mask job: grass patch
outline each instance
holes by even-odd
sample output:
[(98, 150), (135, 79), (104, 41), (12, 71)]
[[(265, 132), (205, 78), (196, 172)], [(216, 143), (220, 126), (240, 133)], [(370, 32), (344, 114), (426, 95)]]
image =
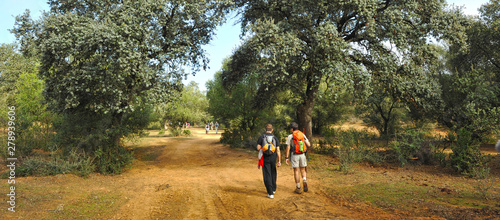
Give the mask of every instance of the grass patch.
[(121, 199), (121, 195), (117, 193), (106, 193), (97, 191), (93, 191), (83, 196), (83, 198), (79, 199), (68, 204), (62, 204), (57, 207), (53, 211), (52, 217), (59, 219), (65, 218), (71, 216), (78, 219), (101, 218), (112, 214), (116, 212), (121, 205), (125, 203), (125, 199)]
[[(404, 169), (395, 164), (386, 164), (374, 165), (367, 163), (358, 163), (353, 165), (356, 172), (346, 174), (338, 168), (340, 163), (338, 159), (323, 155), (313, 154), (309, 158), (308, 164), (311, 172), (310, 178), (317, 178), (324, 182), (323, 186), (327, 194), (332, 196), (334, 201), (342, 201), (353, 204), (358, 203), (368, 203), (390, 213), (401, 213), (413, 217), (432, 217), (438, 216), (451, 219), (462, 219), (472, 217), (479, 218), (500, 215), (500, 208), (498, 202), (500, 198), (500, 183), (497, 175), (487, 180), (478, 180), (451, 173), (438, 165), (407, 165)], [(486, 198), (478, 188), (481, 184), (489, 186), (494, 185), (488, 189)]]
[[(63, 175), (40, 177), (27, 177), (16, 179), (16, 212), (14, 213), (7, 210), (7, 208), (0, 210), (0, 219), (12, 219), (21, 217), (29, 219), (108, 219), (117, 213), (118, 209), (128, 201), (119, 191), (113, 189), (105, 190), (92, 190), (96, 185), (95, 180), (91, 180), (67, 174)], [(90, 178), (96, 178), (102, 180), (107, 177), (98, 175)], [(0, 188), (7, 188), (8, 184), (5, 182), (0, 184)]]
[(355, 196), (350, 196), (356, 200), (367, 201), (372, 204), (382, 208), (396, 209), (408, 211), (414, 210), (416, 205), (422, 201), (429, 199), (429, 188), (407, 184), (403, 182), (386, 183), (380, 182), (373, 183), (366, 183), (355, 185), (351, 187), (344, 187), (339, 190)]

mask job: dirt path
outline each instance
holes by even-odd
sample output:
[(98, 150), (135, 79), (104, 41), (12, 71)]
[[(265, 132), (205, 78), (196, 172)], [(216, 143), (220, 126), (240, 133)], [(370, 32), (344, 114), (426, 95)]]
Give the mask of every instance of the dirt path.
[(177, 139), (174, 144), (168, 144), (163, 149), (161, 154), (153, 164), (140, 166), (122, 175), (122, 179), (117, 184), (128, 188), (128, 190), (136, 192), (114, 217), (116, 219), (133, 219), (137, 218), (152, 219), (281, 219), (325, 218), (350, 219), (361, 217), (359, 213), (352, 213), (346, 208), (341, 208), (333, 204), (331, 200), (324, 196), (318, 181), (314, 179), (314, 175), (309, 178), (310, 191), (301, 195), (293, 194), (294, 187), (292, 170), (288, 165), (278, 169), (278, 188), (274, 199), (268, 199), (262, 179), (262, 172), (257, 167), (257, 159), (247, 153), (230, 149), (218, 143), (219, 135), (212, 134), (206, 135), (202, 129), (191, 129), (195, 137), (188, 139)]
[[(328, 191), (320, 176), (313, 171), (308, 173), (309, 192), (300, 195), (293, 193), (295, 186), (291, 167), (285, 165), (278, 169), (277, 190), (274, 199), (268, 199), (262, 178), (262, 171), (258, 169), (256, 156), (246, 152), (232, 149), (219, 143), (220, 136), (213, 133), (206, 135), (202, 129), (190, 129), (193, 135), (188, 138), (175, 138), (151, 136), (132, 146), (137, 159), (130, 169), (119, 175), (111, 176), (92, 174), (85, 179), (71, 174), (43, 177), (25, 177), (16, 179), (18, 207), (16, 213), (7, 212), (3, 205), (0, 214), (0, 219), (22, 218), (27, 219), (398, 219), (398, 217), (367, 205), (344, 202)], [(7, 183), (1, 183), (2, 188), (8, 188)]]

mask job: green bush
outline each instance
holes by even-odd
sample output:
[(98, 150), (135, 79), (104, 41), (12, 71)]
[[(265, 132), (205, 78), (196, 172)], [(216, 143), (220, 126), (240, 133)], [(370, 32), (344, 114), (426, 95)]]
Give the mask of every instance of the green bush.
[(242, 138), (243, 138), (239, 130), (237, 129), (228, 129), (223, 133), (221, 135), (221, 143), (229, 145), (232, 148), (240, 148), (242, 144), (243, 140)]
[(50, 157), (36, 156), (32, 156), (28, 157), (22, 161), (20, 165), (16, 169), (16, 176), (42, 176), (62, 174), (71, 173), (81, 176), (86, 176), (95, 171), (95, 166), (92, 164), (93, 158), (90, 157), (84, 154), (80, 154), (75, 151), (71, 151), (73, 152), (67, 157), (63, 157), (62, 155), (53, 153)]
[(154, 121), (150, 123), (147, 127), (148, 130), (157, 130), (162, 129), (165, 127), (163, 126), (161, 121)]
[(95, 171), (105, 174), (119, 174), (132, 160), (132, 155), (125, 149), (121, 143), (124, 137), (128, 137), (131, 140), (146, 134), (143, 129), (149, 124), (148, 118), (151, 112), (150, 106), (146, 106), (142, 108), (138, 108), (133, 112), (120, 116), (121, 120), (118, 121), (116, 116), (110, 113), (90, 113), (82, 111), (76, 111), (63, 114), (60, 120), (54, 123), (54, 127), (57, 132), (56, 143), (60, 146), (64, 146), (62, 149), (63, 155), (68, 156), (74, 150), (85, 153), (93, 158), (92, 162), (96, 167)]
[(486, 158), (480, 151), (478, 147), (479, 146), (474, 140), (472, 132), (465, 129), (460, 129), (458, 134), (457, 134), (456, 138), (452, 135), (449, 140), (454, 140), (451, 148), (453, 152), (450, 156), (450, 161), (452, 168), (461, 173), (467, 175), (471, 177), (475, 177), (474, 173), (478, 173), (477, 171), (486, 166), (487, 163)]
[[(16, 156), (21, 157), (30, 156), (34, 148), (35, 149), (39, 149), (47, 151), (53, 151), (54, 141), (53, 142), (55, 135), (53, 130), (49, 128), (43, 128), (49, 125), (42, 126), (36, 122), (28, 122), (33, 125), (25, 127), (21, 129), (15, 129), (23, 132), (16, 133), (16, 138), (15, 143), (17, 147), (16, 150)], [(23, 123), (28, 123), (27, 121)]]
[(339, 148), (335, 151), (335, 155), (339, 158), (340, 165), (339, 166), (341, 171), (347, 174), (350, 172), (353, 166), (353, 163), (362, 162), (368, 162), (374, 164), (378, 164), (384, 161), (383, 157), (375, 147), (375, 146), (370, 144), (373, 139), (374, 135), (364, 131), (360, 131), (352, 129), (346, 131), (341, 131), (337, 133), (338, 137), (338, 142)]
[(183, 130), (183, 132), (182, 132), (184, 136), (191, 136), (192, 135), (190, 130)]
[(257, 139), (260, 135), (255, 132), (254, 131), (255, 135), (250, 131), (243, 131), (239, 129), (228, 129), (223, 133), (221, 135), (221, 143), (229, 145), (232, 148), (249, 148), (247, 149), (255, 148)]
[(324, 127), (321, 131), (321, 135), (326, 138), (332, 138), (336, 136), (340, 131), (339, 129), (332, 128), (328, 128)]
[(112, 148), (107, 148), (101, 147), (94, 151), (95, 159), (96, 170), (103, 174), (118, 174), (123, 172), (123, 169), (130, 165), (133, 160), (133, 155), (122, 146), (117, 146)]
[(168, 130), (171, 136), (176, 137), (180, 136), (182, 133), (182, 129), (179, 127), (170, 127)]
[(332, 138), (326, 138), (323, 140), (318, 140), (318, 144), (316, 146), (314, 150), (315, 153), (326, 155), (334, 155), (335, 153), (335, 144), (338, 141)]
[(396, 134), (394, 140), (391, 145), (396, 157), (396, 159), (400, 164), (401, 167), (408, 163), (414, 158), (416, 157), (422, 162), (428, 161), (429, 155), (431, 154), (428, 142), (426, 142), (426, 132), (420, 130), (414, 129), (408, 129)]
[[(33, 149), (51, 150), (52, 140), (55, 135), (54, 131), (51, 125), (57, 117), (57, 115), (47, 109), (42, 93), (44, 86), (44, 82), (38, 78), (36, 68), (24, 72), (22, 71), (15, 83), (17, 90), (14, 96), (15, 98), (14, 102), (10, 104), (14, 107), (15, 117), (14, 124), (16, 141), (14, 141), (17, 147), (15, 152), (17, 157), (25, 157), (31, 155)], [(0, 124), (0, 127), (8, 127), (5, 120), (5, 124)], [(1, 117), (8, 115), (6, 114)]]
[(351, 172), (355, 158), (355, 151), (353, 147), (348, 145), (341, 144), (337, 151), (335, 152), (337, 157), (339, 158), (339, 168), (343, 173), (347, 174)]
[(21, 176), (41, 176), (54, 175), (68, 173), (70, 170), (68, 161), (60, 160), (56, 159), (46, 160), (40, 157), (30, 157), (25, 160), (22, 163), (16, 170), (16, 175)]
[(88, 175), (96, 170), (96, 166), (93, 162), (95, 158), (85, 154), (86, 153), (77, 153), (77, 151), (72, 151), (68, 157), (66, 159), (71, 165), (71, 172), (77, 175), (86, 177)]
[(164, 135), (165, 134), (165, 130), (163, 128), (159, 130), (161, 131), (158, 132), (158, 135)]
[(447, 160), (448, 154), (444, 151), (450, 148), (451, 142), (448, 138), (445, 138), (439, 137), (437, 141), (434, 141), (431, 147), (432, 156), (433, 160), (439, 162), (440, 166), (444, 168), (445, 167), (447, 166)]
[(318, 140), (318, 143), (314, 149), (314, 152), (320, 154), (329, 155), (333, 155), (335, 154), (336, 146), (338, 146), (338, 141), (337, 134), (340, 134), (340, 130), (338, 130), (334, 128), (329, 128), (323, 127), (321, 131), (321, 135), (325, 138), (322, 140)]

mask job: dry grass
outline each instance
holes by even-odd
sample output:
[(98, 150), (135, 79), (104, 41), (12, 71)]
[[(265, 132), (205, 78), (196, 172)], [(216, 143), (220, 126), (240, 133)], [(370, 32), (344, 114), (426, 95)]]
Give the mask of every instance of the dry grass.
[[(453, 219), (472, 219), (493, 218), (500, 214), (500, 165), (500, 159), (497, 155), (492, 162), (492, 170), (495, 169), (488, 179), (482, 180), (467, 178), (455, 173), (449, 169), (429, 165), (413, 166), (409, 165), (403, 168), (393, 165), (385, 165), (376, 167), (366, 164), (357, 164), (352, 173), (345, 175), (339, 169), (337, 159), (322, 155), (312, 155), (310, 166), (314, 173), (315, 178), (320, 178), (325, 184), (329, 193), (345, 203), (366, 203), (380, 208), (388, 212), (398, 213), (403, 216), (412, 217), (423, 217), (436, 216)], [(487, 190), (485, 186), (491, 186)]]

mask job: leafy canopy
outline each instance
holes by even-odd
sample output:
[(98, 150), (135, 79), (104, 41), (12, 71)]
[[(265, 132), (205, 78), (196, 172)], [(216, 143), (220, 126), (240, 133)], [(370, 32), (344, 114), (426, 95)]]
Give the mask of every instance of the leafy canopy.
[(470, 48), (466, 51), (460, 51), (461, 45), (454, 44), (450, 46), (450, 50), (448, 64), (448, 74), (443, 74), (440, 78), (443, 89), (443, 97), (445, 104), (445, 109), (439, 121), (458, 133), (462, 129), (472, 133), (472, 138), (475, 140), (485, 139), (490, 135), (498, 132), (500, 128), (500, 54), (498, 50), (500, 43), (500, 17), (498, 13), (500, 6), (499, 0), (493, 0), (489, 3), (484, 5), (480, 8), (480, 19), (472, 18), (470, 24), (467, 28), (466, 32), (468, 36), (467, 43)]
[(208, 105), (208, 101), (206, 95), (199, 89), (198, 84), (193, 81), (191, 81), (188, 85), (184, 87), (178, 98), (174, 99), (172, 102), (164, 103), (157, 105), (157, 111), (160, 116), (166, 121), (171, 122), (175, 124), (188, 122), (193, 125), (196, 123), (200, 124), (205, 122), (211, 117), (207, 111)]
[(81, 108), (91, 111), (107, 113), (132, 112), (134, 104), (141, 98), (147, 97), (154, 101), (169, 100), (169, 91), (180, 89), (179, 80), (185, 74), (180, 67), (191, 66), (193, 72), (206, 67), (208, 61), (201, 46), (208, 43), (212, 37), (214, 28), (222, 22), (227, 6), (225, 1), (130, 1), (103, 1), (99, 2), (77, 1), (64, 1), (50, 0), (51, 11), (44, 14), (40, 22), (31, 21), (26, 15), (18, 17), (18, 25), (14, 32), (22, 39), (33, 38), (39, 46), (41, 61), (40, 73), (47, 82), (46, 96), (53, 100), (54, 107), (59, 111)]
[(173, 94), (182, 89), (181, 78), (187, 74), (182, 68), (190, 67), (192, 73), (207, 67), (208, 60), (201, 46), (208, 43), (211, 39), (215, 28), (224, 21), (224, 15), (228, 11), (231, 2), (227, 0), (196, 1), (192, 0), (143, 0), (133, 1), (111, 0), (86, 1), (76, 0), (49, 0), (50, 11), (44, 13), (41, 19), (35, 22), (31, 19), (28, 12), (18, 17), (13, 31), (21, 44), (21, 51), (27, 56), (37, 57), (40, 61), (39, 75), (45, 82), (44, 96), (49, 102), (49, 108), (63, 114), (61, 123), (55, 125), (58, 131), (59, 138), (64, 146), (81, 148), (94, 153), (98, 164), (97, 168), (101, 173), (118, 172), (127, 163), (130, 158), (120, 145), (120, 139), (124, 136), (138, 131), (147, 125), (148, 114), (152, 114), (151, 103), (167, 102), (173, 98)]
[[(290, 90), (295, 98), (299, 100), (296, 104), (297, 118), (306, 131), (306, 135), (311, 135), (312, 113), (321, 83), (327, 80), (332, 83), (360, 88), (372, 79), (395, 74), (400, 77), (411, 80), (413, 76), (426, 77), (426, 68), (436, 56), (435, 50), (429, 46), (429, 37), (462, 43), (466, 40), (463, 24), (465, 20), (458, 10), (445, 10), (446, 4), (441, 0), (406, 0), (402, 1), (384, 0), (362, 0), (340, 1), (313, 0), (270, 1), (264, 0), (250, 1), (238, 0), (237, 4), (241, 15), (242, 28), (247, 34), (247, 40), (233, 55), (228, 70), (223, 74), (224, 86), (231, 87), (249, 76), (255, 73), (263, 83), (259, 88), (260, 98), (285, 90)], [(414, 96), (415, 88), (405, 80), (401, 80), (396, 87), (401, 95)], [(433, 85), (422, 85), (422, 87), (430, 87)]]

